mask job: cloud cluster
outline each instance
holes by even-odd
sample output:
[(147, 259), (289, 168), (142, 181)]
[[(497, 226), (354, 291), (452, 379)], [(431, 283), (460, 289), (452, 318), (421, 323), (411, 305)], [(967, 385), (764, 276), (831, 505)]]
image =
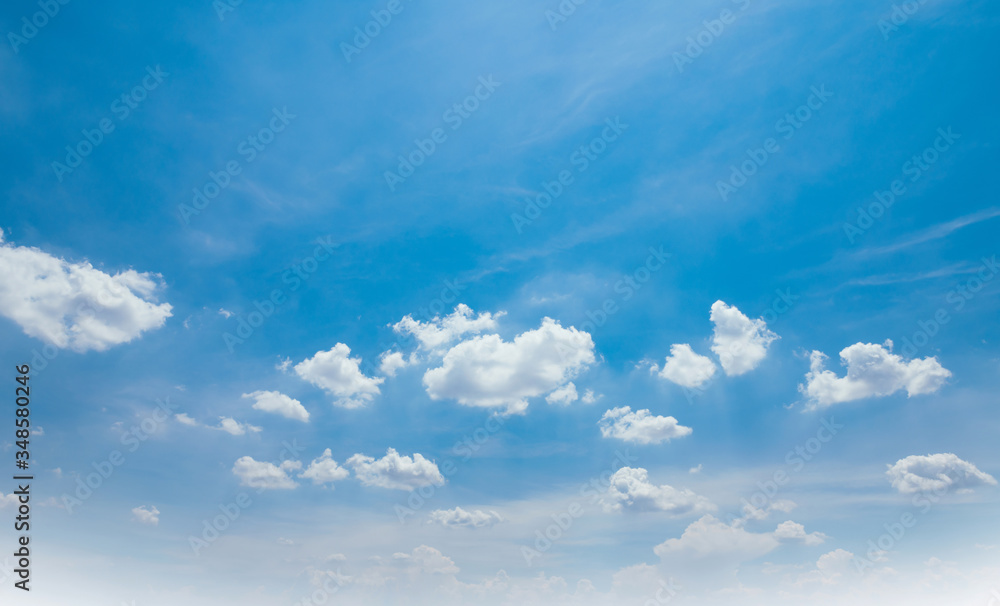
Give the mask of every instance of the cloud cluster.
[(256, 391), (252, 393), (243, 394), (241, 398), (254, 400), (253, 409), (281, 415), (286, 418), (308, 423), (310, 419), (310, 414), (299, 401), (276, 391)]
[(428, 322), (421, 322), (413, 319), (412, 315), (407, 315), (399, 322), (393, 326), (393, 330), (399, 334), (409, 334), (415, 337), (421, 348), (428, 350), (436, 350), (467, 334), (477, 334), (497, 328), (497, 319), (505, 315), (505, 311), (492, 314), (485, 312), (475, 316), (473, 310), (464, 304), (459, 304), (451, 314), (442, 318), (438, 316)]
[(378, 459), (360, 454), (355, 454), (346, 461), (346, 465), (352, 469), (359, 480), (365, 485), (392, 489), (412, 491), (423, 486), (443, 486), (445, 481), (436, 464), (417, 453), (411, 457), (399, 455), (395, 449), (389, 448), (384, 458)]
[(886, 474), (893, 487), (901, 493), (933, 492), (940, 493), (953, 490), (958, 492), (969, 491), (977, 487), (988, 485), (997, 486), (997, 480), (992, 476), (980, 470), (973, 464), (963, 460), (951, 452), (922, 456), (914, 455), (904, 458), (889, 466)]
[(605, 495), (601, 496), (605, 510), (614, 512), (631, 511), (661, 511), (674, 516), (697, 515), (716, 510), (716, 506), (706, 498), (686, 489), (678, 489), (668, 485), (655, 485), (649, 482), (647, 469), (624, 467), (614, 473), (610, 479), (610, 485)]
[(481, 510), (467, 511), (458, 506), (453, 510), (436, 510), (430, 513), (429, 518), (429, 522), (438, 524), (448, 527), (479, 528), (488, 528), (504, 522), (503, 517), (498, 513), (494, 511), (485, 512)]
[[(710, 319), (714, 326), (711, 350), (717, 357), (726, 376), (740, 376), (756, 368), (766, 357), (770, 344), (780, 338), (767, 328), (766, 322), (762, 319), (751, 320), (736, 307), (719, 300), (711, 306)], [(689, 389), (698, 389), (710, 381), (715, 375), (717, 369), (715, 364), (709, 357), (696, 353), (690, 344), (673, 344), (662, 368), (655, 364), (651, 365), (650, 371), (662, 378)]]
[(606, 412), (598, 423), (603, 437), (619, 439), (628, 442), (640, 444), (656, 444), (676, 438), (690, 435), (693, 430), (688, 427), (681, 426), (675, 417), (654, 416), (648, 409), (639, 410), (633, 413), (629, 406), (610, 409)]
[(350, 358), (350, 347), (342, 343), (338, 343), (331, 350), (318, 352), (311, 358), (305, 360), (294, 366), (294, 370), (299, 377), (322, 389), (335, 398), (334, 405), (349, 409), (366, 406), (374, 397), (380, 393), (379, 385), (384, 382), (383, 378), (366, 377), (360, 369), (361, 358)]
[(546, 317), (538, 329), (528, 331), (507, 342), (497, 334), (479, 336), (459, 343), (444, 354), (440, 367), (428, 370), (422, 380), (431, 399), (453, 399), (464, 405), (489, 408), (504, 407), (508, 414), (522, 413), (528, 406), (527, 399), (550, 393), (564, 386), (595, 360), (593, 340), (589, 334), (572, 327), (564, 328), (555, 320)]
[(824, 368), (826, 356), (818, 351), (813, 351), (810, 358), (810, 370), (806, 376), (806, 383), (798, 388), (808, 397), (810, 409), (824, 408), (831, 405), (865, 398), (887, 396), (903, 390), (910, 396), (932, 393), (940, 389), (952, 374), (933, 357), (904, 361), (902, 357), (892, 353), (892, 342), (887, 340), (884, 345), (865, 343), (857, 343), (846, 348), (840, 352), (841, 361), (847, 368), (846, 376), (840, 378), (833, 372)]
[(72, 263), (34, 248), (18, 246), (5, 242), (0, 230), (0, 313), (18, 324), (26, 334), (56, 347), (81, 352), (91, 350), (102, 351), (116, 345), (129, 342), (150, 330), (160, 328), (172, 314), (170, 303), (156, 303), (153, 294), (161, 287), (159, 275), (128, 270), (110, 275), (95, 268), (88, 262)]

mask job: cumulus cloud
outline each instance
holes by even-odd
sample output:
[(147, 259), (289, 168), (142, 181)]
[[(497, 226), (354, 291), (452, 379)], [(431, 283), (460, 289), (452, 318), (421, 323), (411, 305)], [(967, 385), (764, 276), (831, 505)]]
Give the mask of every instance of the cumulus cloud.
[(905, 361), (898, 355), (892, 353), (892, 341), (886, 341), (884, 345), (857, 343), (840, 351), (841, 363), (847, 367), (846, 377), (839, 377), (833, 372), (824, 368), (826, 356), (818, 351), (812, 351), (810, 369), (806, 376), (806, 383), (798, 388), (810, 399), (809, 409), (823, 408), (834, 404), (872, 397), (888, 396), (904, 389), (911, 396), (932, 393), (941, 388), (952, 373), (946, 369), (933, 357)]
[(716, 371), (716, 365), (707, 357), (695, 353), (689, 344), (673, 344), (671, 348), (671, 354), (666, 359), (662, 370), (655, 363), (650, 370), (662, 378), (687, 388), (698, 388), (708, 382), (714, 375)]
[(299, 401), (276, 391), (256, 391), (252, 393), (243, 394), (241, 398), (254, 400), (253, 409), (277, 414), (290, 419), (308, 423), (310, 419), (310, 414)]
[(822, 544), (828, 537), (822, 533), (815, 532), (811, 533), (806, 533), (804, 526), (798, 523), (790, 521), (786, 521), (778, 525), (774, 533), (774, 537), (778, 540), (785, 543), (801, 543), (808, 546), (812, 546)]
[(133, 520), (141, 524), (147, 525), (158, 526), (160, 511), (154, 506), (141, 506), (133, 509), (131, 511), (133, 515)]
[(257, 461), (247, 455), (236, 461), (232, 470), (233, 474), (240, 479), (240, 485), (265, 490), (273, 490), (280, 489), (284, 490), (296, 488), (298, 484), (289, 476), (289, 472), (301, 469), (302, 464), (298, 461), (285, 461), (278, 465), (266, 462)]
[(393, 560), (408, 567), (412, 567), (424, 574), (455, 574), (460, 570), (449, 557), (443, 555), (439, 550), (422, 544), (410, 553), (393, 553)]
[(659, 511), (666, 512), (674, 516), (689, 515), (697, 515), (716, 510), (716, 506), (706, 498), (686, 489), (678, 489), (668, 485), (657, 486), (649, 482), (647, 469), (624, 467), (614, 473), (610, 479), (610, 485), (605, 495), (601, 496), (605, 510), (617, 512), (626, 511)]
[(411, 491), (423, 486), (443, 486), (445, 481), (436, 464), (417, 453), (412, 457), (399, 455), (395, 449), (389, 448), (384, 458), (378, 459), (360, 454), (356, 454), (349, 458), (346, 463), (364, 485)]
[(365, 376), (360, 369), (361, 358), (350, 358), (350, 347), (341, 342), (328, 351), (322, 351), (294, 366), (295, 372), (303, 379), (322, 389), (336, 398), (334, 405), (346, 408), (357, 408), (365, 406), (380, 392), (379, 385), (384, 382), (384, 378), (374, 378)]
[(485, 512), (480, 510), (467, 511), (458, 506), (453, 510), (436, 510), (430, 513), (429, 518), (430, 522), (442, 525), (448, 527), (456, 527), (475, 528), (492, 527), (504, 521), (501, 515), (494, 511)]
[(219, 417), (220, 422), (219, 426), (211, 428), (223, 431), (235, 436), (240, 436), (244, 435), (248, 432), (258, 433), (262, 431), (262, 428), (248, 424), (243, 424), (229, 417)]
[(11, 494), (4, 495), (1, 491), (0, 494), (0, 509), (4, 509), (8, 506), (12, 506), (16, 507), (19, 503), (17, 495)]
[(738, 560), (745, 561), (767, 554), (779, 546), (779, 541), (770, 533), (752, 533), (739, 526), (731, 526), (710, 515), (705, 515), (687, 527), (680, 538), (670, 539), (656, 546), (653, 551), (662, 558), (672, 557), (686, 559), (699, 559), (723, 556), (734, 557)]
[(549, 394), (545, 399), (547, 403), (551, 404), (568, 405), (578, 400), (579, 396), (575, 384), (571, 382), (563, 386), (558, 388)]
[(773, 341), (779, 339), (778, 335), (769, 330), (762, 319), (751, 320), (734, 306), (729, 306), (721, 300), (712, 305), (710, 318), (714, 325), (714, 332), (712, 350), (718, 357), (725, 373), (729, 376), (738, 376), (755, 369), (766, 356), (768, 348)]
[(321, 485), (345, 479), (349, 476), (349, 471), (339, 465), (332, 457), (332, 451), (328, 447), (319, 458), (313, 460), (305, 471), (298, 478), (308, 479), (312, 480), (314, 484)]
[(505, 407), (508, 414), (522, 413), (528, 406), (527, 398), (540, 396), (564, 386), (595, 360), (593, 340), (589, 334), (572, 327), (564, 328), (555, 320), (545, 317), (540, 328), (525, 332), (508, 343), (495, 334), (480, 336), (457, 344), (444, 355), (441, 367), (428, 370), (422, 380), (431, 399), (453, 399), (464, 405), (479, 407)]
[(610, 409), (606, 412), (598, 423), (604, 438), (614, 438), (629, 442), (640, 444), (654, 444), (689, 435), (693, 430), (688, 427), (681, 426), (674, 417), (655, 416), (647, 409), (639, 410), (633, 413), (629, 406)]
[(443, 318), (437, 316), (428, 322), (422, 322), (415, 320), (409, 314), (392, 327), (397, 334), (409, 334), (415, 337), (423, 349), (434, 350), (444, 346), (467, 334), (478, 334), (488, 330), (495, 330), (497, 326), (496, 320), (505, 315), (505, 311), (492, 314), (485, 312), (475, 316), (473, 310), (464, 304), (459, 304), (451, 314)]
[(980, 470), (973, 464), (963, 460), (951, 452), (921, 456), (915, 455), (906, 457), (889, 466), (886, 474), (893, 488), (902, 493), (913, 493), (934, 491), (940, 493), (953, 490), (960, 492), (970, 491), (974, 488), (986, 485), (997, 485), (997, 480), (992, 476)]
[(175, 419), (179, 422), (185, 425), (192, 426), (198, 426), (199, 424), (196, 420), (191, 417), (186, 413), (175, 414)]
[(418, 361), (416, 354), (412, 354), (407, 358), (401, 352), (395, 351), (386, 351), (381, 354), (380, 359), (379, 370), (382, 374), (390, 377), (394, 377), (398, 371), (408, 366), (415, 365)]
[(129, 270), (110, 275), (95, 268), (88, 262), (72, 263), (34, 248), (14, 245), (6, 242), (0, 229), (0, 313), (18, 324), (26, 334), (58, 348), (82, 352), (90, 350), (102, 351), (116, 345), (129, 342), (150, 330), (160, 328), (172, 314), (170, 303), (155, 303), (154, 292), (161, 287), (160, 275)]

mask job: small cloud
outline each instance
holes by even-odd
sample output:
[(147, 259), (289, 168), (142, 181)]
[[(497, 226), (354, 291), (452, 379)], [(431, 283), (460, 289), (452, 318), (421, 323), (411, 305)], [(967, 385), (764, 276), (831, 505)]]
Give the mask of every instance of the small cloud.
[(233, 312), (227, 310), (223, 308), (220, 308), (218, 312), (221, 315), (227, 319), (233, 316)]
[(703, 469), (703, 466), (704, 465), (700, 464), (695, 467), (690, 468), (689, 471), (690, 474), (697, 474), (701, 473)]
[(154, 526), (158, 526), (160, 511), (154, 506), (141, 506), (133, 509), (132, 508), (133, 520), (141, 524)]
[(566, 406), (579, 399), (575, 384), (570, 382), (565, 385), (558, 388), (551, 392), (545, 399), (548, 404), (556, 404)]
[(279, 537), (276, 542), (281, 545), (288, 545), (286, 546), (294, 545), (294, 541), (290, 540), (291, 539), (283, 538)]
[(232, 418), (226, 417), (219, 417), (221, 423), (216, 427), (212, 427), (212, 429), (220, 430), (235, 436), (241, 436), (246, 434), (247, 432), (258, 433), (262, 431), (262, 427), (258, 427), (248, 424), (242, 424)]
[(185, 413), (180, 413), (175, 415), (175, 419), (179, 422), (183, 424), (189, 426), (196, 427), (200, 424), (191, 417)]
[(36, 428), (31, 430), (31, 435), (36, 436), (44, 436), (44, 429), (40, 426)]

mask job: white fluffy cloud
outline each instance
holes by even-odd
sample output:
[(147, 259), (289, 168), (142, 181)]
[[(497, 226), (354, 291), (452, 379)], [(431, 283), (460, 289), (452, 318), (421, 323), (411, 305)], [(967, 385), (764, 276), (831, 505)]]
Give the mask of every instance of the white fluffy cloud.
[(350, 347), (341, 342), (328, 351), (322, 351), (294, 366), (295, 372), (303, 379), (324, 390), (336, 398), (334, 404), (346, 408), (358, 408), (366, 405), (380, 392), (379, 385), (384, 382), (384, 378), (374, 378), (365, 376), (360, 369), (361, 358), (350, 358)]
[(232, 418), (226, 417), (219, 417), (220, 421), (219, 426), (211, 428), (223, 431), (235, 436), (240, 436), (244, 435), (248, 432), (257, 433), (261, 432), (262, 428), (248, 424), (243, 424)]
[(355, 454), (347, 460), (346, 465), (352, 469), (359, 480), (366, 486), (375, 486), (392, 489), (411, 491), (423, 486), (443, 486), (445, 481), (436, 464), (417, 453), (412, 457), (399, 455), (395, 449), (389, 448), (384, 458), (378, 459), (360, 454)]
[(601, 497), (606, 511), (663, 511), (675, 516), (688, 515), (697, 515), (716, 510), (716, 506), (706, 498), (686, 489), (678, 489), (668, 485), (657, 486), (649, 482), (647, 469), (624, 467), (614, 473), (610, 479), (610, 485), (605, 495)]
[(680, 538), (670, 539), (656, 546), (653, 551), (662, 558), (673, 557), (685, 559), (692, 558), (709, 558), (718, 556), (733, 557), (743, 562), (766, 554), (779, 546), (779, 541), (770, 533), (752, 533), (739, 526), (731, 526), (710, 515), (706, 515), (688, 526)]
[(572, 327), (564, 328), (555, 320), (545, 317), (540, 328), (520, 334), (511, 342), (506, 342), (497, 334), (480, 336), (457, 344), (444, 355), (441, 367), (428, 370), (422, 380), (431, 399), (453, 399), (464, 405), (480, 407), (506, 407), (506, 413), (521, 413), (528, 407), (527, 399), (545, 394), (562, 387), (595, 360), (593, 340), (589, 334)]
[(545, 399), (547, 403), (551, 404), (568, 405), (578, 400), (579, 396), (575, 384), (571, 382), (563, 386), (558, 388), (549, 394)]
[(303, 473), (299, 475), (299, 478), (312, 480), (314, 484), (321, 485), (345, 479), (349, 476), (349, 471), (339, 465), (332, 457), (332, 451), (328, 447), (319, 458), (313, 460)]
[(440, 348), (467, 334), (478, 334), (488, 330), (495, 330), (497, 326), (496, 320), (506, 314), (501, 312), (496, 314), (484, 313), (474, 316), (473, 310), (464, 304), (459, 304), (451, 314), (443, 318), (436, 317), (428, 322), (422, 322), (415, 320), (409, 314), (393, 326), (394, 331), (400, 334), (410, 334), (415, 337), (423, 349), (432, 350)]
[(0, 313), (20, 325), (25, 333), (56, 347), (81, 352), (91, 350), (102, 351), (116, 345), (129, 342), (149, 330), (160, 328), (171, 315), (171, 305), (167, 303), (157, 304), (152, 294), (160, 287), (160, 275), (129, 270), (110, 275), (96, 269), (88, 262), (72, 263), (34, 248), (19, 246), (4, 242), (0, 229)]
[(902, 493), (911, 493), (935, 491), (939, 493), (947, 491), (968, 491), (980, 486), (989, 485), (997, 485), (997, 479), (980, 470), (973, 464), (963, 460), (951, 452), (921, 456), (915, 455), (906, 457), (889, 466), (886, 474), (893, 487)]
[(841, 361), (847, 368), (846, 377), (839, 377), (833, 372), (824, 368), (826, 357), (822, 352), (812, 351), (810, 369), (806, 376), (806, 383), (798, 388), (810, 399), (809, 408), (822, 408), (834, 404), (872, 397), (891, 395), (905, 389), (910, 397), (938, 391), (952, 374), (933, 357), (904, 361), (901, 356), (892, 353), (892, 342), (887, 340), (884, 345), (857, 343), (846, 348), (840, 352)]
[(729, 306), (721, 300), (712, 305), (710, 318), (715, 326), (714, 331), (712, 350), (718, 357), (725, 373), (730, 376), (738, 376), (755, 369), (766, 356), (769, 345), (780, 337), (767, 328), (766, 323), (761, 319), (752, 320), (734, 306)]
[(244, 456), (236, 461), (232, 470), (233, 474), (239, 478), (242, 486), (271, 490), (278, 489), (293, 489), (298, 485), (287, 473), (301, 469), (302, 464), (298, 461), (285, 461), (278, 465), (266, 462), (256, 461), (252, 457)]
[(141, 506), (132, 509), (133, 519), (139, 523), (147, 525), (158, 526), (160, 511), (154, 506)]
[(0, 509), (4, 509), (8, 506), (17, 506), (19, 502), (17, 495), (11, 494), (4, 495), (1, 491), (0, 493)]
[(677, 384), (689, 388), (698, 388), (708, 382), (714, 375), (716, 371), (716, 365), (707, 357), (695, 353), (689, 344), (673, 344), (671, 348), (671, 354), (666, 359), (662, 370), (656, 365), (651, 366), (651, 372), (658, 372), (658, 376)]
[(473, 528), (492, 527), (504, 521), (503, 517), (498, 513), (494, 511), (485, 512), (481, 510), (467, 511), (457, 506), (454, 510), (436, 510), (430, 513), (429, 518), (430, 522), (442, 525), (448, 527), (458, 527)]
[(774, 537), (781, 542), (794, 543), (801, 543), (810, 546), (822, 544), (826, 540), (827, 536), (822, 533), (815, 532), (811, 533), (806, 533), (804, 526), (798, 523), (791, 521), (787, 521), (778, 525), (774, 533)]
[(801, 524), (789, 521), (779, 524), (773, 532), (758, 533), (745, 530), (742, 519), (730, 525), (710, 515), (706, 515), (688, 526), (680, 538), (670, 539), (654, 548), (654, 552), (664, 560), (674, 563), (690, 564), (692, 560), (716, 560), (736, 563), (752, 560), (771, 552), (782, 544), (794, 543), (812, 546), (823, 543), (827, 537), (820, 532), (808, 533)]
[(299, 401), (276, 391), (258, 391), (241, 396), (245, 399), (252, 399), (256, 402), (251, 406), (256, 410), (278, 414), (287, 418), (308, 423), (310, 419), (310, 414)]
[(629, 406), (610, 409), (606, 412), (598, 423), (603, 437), (608, 438), (614, 438), (629, 442), (640, 444), (654, 444), (689, 435), (693, 431), (690, 427), (681, 426), (675, 417), (654, 416), (647, 408), (633, 412)]
[(407, 358), (401, 352), (395, 351), (386, 351), (381, 354), (380, 358), (379, 370), (382, 374), (390, 377), (394, 377), (397, 371), (408, 366), (415, 365), (418, 361), (416, 354), (412, 354)]

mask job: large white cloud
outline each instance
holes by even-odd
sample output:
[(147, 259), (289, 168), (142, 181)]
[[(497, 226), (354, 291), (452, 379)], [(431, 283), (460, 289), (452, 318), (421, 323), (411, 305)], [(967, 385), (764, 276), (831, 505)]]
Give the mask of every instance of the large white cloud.
[(410, 334), (415, 337), (423, 349), (434, 350), (442, 347), (469, 333), (478, 334), (488, 330), (495, 330), (497, 326), (496, 320), (506, 313), (491, 314), (487, 312), (474, 316), (473, 310), (464, 304), (459, 304), (451, 314), (442, 318), (437, 316), (428, 322), (422, 322), (415, 320), (409, 314), (393, 326), (394, 331), (400, 334)]
[(780, 337), (767, 328), (766, 323), (761, 319), (752, 320), (734, 306), (729, 306), (721, 300), (712, 305), (710, 317), (715, 326), (714, 331), (712, 350), (718, 357), (725, 373), (730, 376), (738, 376), (755, 369), (766, 356), (769, 345)]
[(428, 370), (422, 378), (428, 394), (434, 399), (453, 399), (464, 405), (480, 407), (506, 407), (508, 413), (522, 413), (528, 406), (527, 399), (543, 395), (563, 386), (595, 361), (593, 340), (589, 334), (572, 327), (564, 328), (555, 320), (545, 317), (540, 328), (520, 334), (511, 342), (506, 342), (497, 334), (480, 336), (457, 344), (444, 355), (441, 367)]
[(693, 429), (679, 425), (677, 419), (673, 417), (655, 416), (647, 409), (632, 412), (629, 406), (610, 409), (606, 412), (598, 423), (604, 438), (614, 438), (629, 442), (640, 444), (655, 444), (675, 438), (686, 436), (692, 433)]
[(685, 559), (692, 558), (733, 557), (740, 561), (750, 560), (768, 553), (779, 546), (779, 541), (770, 533), (752, 533), (739, 526), (731, 526), (710, 515), (706, 515), (688, 526), (680, 538), (670, 539), (656, 546), (653, 551), (662, 558), (671, 557)]
[(13, 245), (4, 241), (0, 229), (0, 313), (20, 325), (25, 333), (56, 347), (81, 352), (90, 350), (103, 351), (113, 346), (131, 341), (147, 331), (161, 327), (171, 315), (171, 304), (156, 303), (153, 294), (160, 286), (160, 275), (129, 270), (110, 275), (95, 268), (88, 262), (72, 263), (34, 248)]
[(618, 512), (625, 511), (663, 511), (675, 516), (688, 515), (698, 515), (718, 509), (708, 499), (687, 489), (678, 489), (668, 485), (655, 485), (649, 482), (647, 469), (624, 467), (614, 473), (610, 479), (610, 485), (606, 493), (601, 497), (606, 510)]
[(952, 373), (946, 369), (933, 357), (904, 361), (901, 356), (892, 353), (892, 342), (888, 341), (883, 345), (864, 343), (857, 343), (846, 348), (840, 352), (841, 361), (847, 368), (846, 377), (839, 377), (833, 372), (824, 368), (826, 357), (822, 352), (813, 351), (810, 360), (810, 370), (806, 376), (806, 383), (798, 388), (809, 398), (809, 409), (822, 408), (834, 404), (866, 398), (890, 395), (905, 389), (910, 397), (934, 392), (941, 388)]
[(392, 489), (411, 491), (423, 486), (443, 486), (445, 481), (436, 464), (417, 453), (412, 457), (399, 455), (395, 449), (389, 448), (384, 458), (378, 459), (360, 454), (355, 454), (347, 460), (346, 465), (352, 469), (359, 480), (366, 486), (375, 486)]
[(300, 478), (312, 480), (314, 484), (320, 485), (325, 484), (332, 484), (337, 481), (345, 479), (350, 475), (348, 470), (340, 466), (332, 457), (332, 451), (328, 447), (319, 458), (313, 460), (303, 473), (299, 475)]
[(706, 515), (688, 526), (680, 538), (669, 539), (654, 548), (654, 552), (666, 561), (688, 563), (692, 560), (717, 560), (737, 563), (751, 560), (769, 553), (784, 543), (796, 543), (811, 546), (823, 543), (827, 537), (820, 532), (808, 533), (801, 524), (789, 521), (779, 524), (773, 532), (756, 533), (746, 530), (743, 523), (728, 524), (710, 515)]
[(303, 379), (324, 390), (336, 398), (334, 404), (346, 408), (356, 408), (365, 406), (380, 392), (379, 385), (384, 382), (383, 378), (366, 377), (360, 370), (361, 358), (350, 358), (350, 347), (341, 342), (328, 351), (322, 351), (294, 366), (295, 372)]
[(658, 372), (658, 376), (687, 388), (698, 388), (708, 382), (714, 375), (716, 371), (716, 365), (707, 357), (695, 353), (689, 344), (673, 344), (671, 348), (671, 354), (666, 359), (662, 369), (655, 365), (651, 366), (651, 372)]
[(310, 419), (310, 414), (299, 401), (277, 391), (254, 391), (256, 392), (241, 395), (245, 399), (252, 399), (256, 402), (251, 406), (256, 410), (278, 414), (287, 418), (308, 423)]
[(448, 527), (456, 527), (475, 528), (492, 527), (504, 521), (503, 517), (498, 513), (494, 511), (485, 512), (481, 510), (466, 511), (459, 506), (451, 510), (436, 510), (430, 513), (429, 518), (430, 522), (442, 525)]
[(239, 479), (242, 486), (263, 489), (292, 489), (299, 485), (287, 473), (300, 469), (302, 465), (300, 461), (285, 461), (278, 465), (266, 462), (257, 461), (247, 455), (236, 461), (232, 470), (233, 474)]
[(902, 493), (958, 491), (968, 491), (976, 487), (987, 485), (997, 485), (997, 480), (992, 476), (980, 470), (973, 464), (963, 460), (951, 452), (922, 456), (914, 455), (904, 458), (889, 466), (886, 474), (893, 487)]

